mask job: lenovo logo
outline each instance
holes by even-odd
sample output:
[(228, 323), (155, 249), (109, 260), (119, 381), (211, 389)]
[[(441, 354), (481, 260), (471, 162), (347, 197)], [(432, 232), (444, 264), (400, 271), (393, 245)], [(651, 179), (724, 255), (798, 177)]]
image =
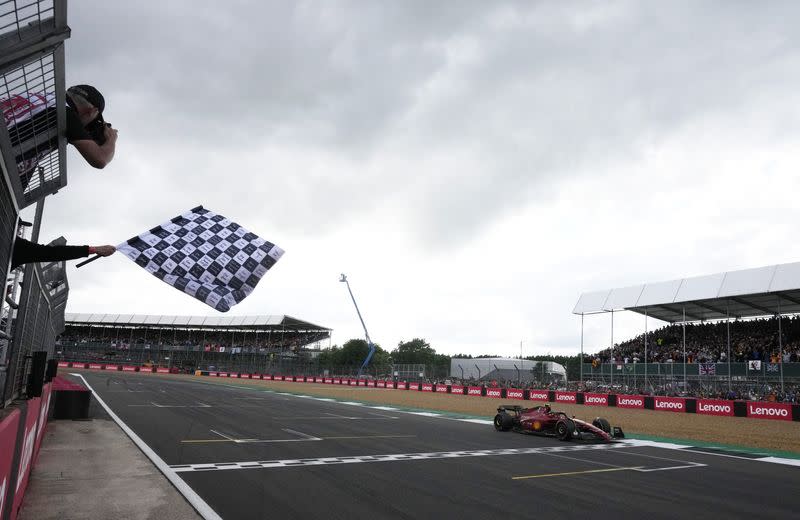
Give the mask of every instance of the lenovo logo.
[(698, 405), (697, 410), (701, 412), (718, 413), (722, 413), (729, 414), (733, 411), (730, 405), (713, 404), (708, 404), (700, 402)]
[(469, 388), (468, 391), (468, 395), (476, 395), (480, 396), (481, 394), (481, 389), (479, 388)]
[(522, 391), (514, 390), (508, 390), (507, 393), (507, 397), (509, 398), (513, 398), (522, 399), (523, 397), (523, 393)]
[(556, 401), (573, 402), (577, 401), (576, 400), (576, 396), (575, 395), (565, 394), (557, 394), (556, 397)]
[(668, 410), (683, 410), (684, 406), (682, 402), (656, 400), (654, 404), (655, 409)]
[(639, 398), (626, 398), (618, 398), (617, 404), (620, 406), (631, 406), (642, 407), (644, 404), (643, 399)]
[(547, 392), (530, 392), (529, 397), (530, 400), (548, 400), (549, 397)]
[(585, 405), (586, 404), (607, 404), (607, 397), (601, 396), (587, 396), (584, 400)]
[(502, 392), (498, 389), (488, 389), (486, 395), (489, 397), (500, 397)]
[(748, 415), (755, 416), (766, 417), (789, 418), (789, 410), (785, 408), (771, 407), (767, 407), (756, 404), (748, 403)]

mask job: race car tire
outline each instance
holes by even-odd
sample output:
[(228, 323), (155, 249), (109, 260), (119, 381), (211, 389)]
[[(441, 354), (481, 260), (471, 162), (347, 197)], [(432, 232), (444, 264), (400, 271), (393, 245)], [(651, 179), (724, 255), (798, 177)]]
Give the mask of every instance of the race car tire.
[(497, 431), (508, 431), (512, 429), (513, 423), (513, 418), (509, 414), (505, 413), (498, 413), (494, 419), (494, 426)]
[(609, 421), (602, 417), (598, 417), (591, 423), (596, 427), (600, 429), (606, 433), (610, 434), (612, 430)]
[(569, 419), (560, 419), (557, 423), (555, 427), (555, 432), (558, 439), (564, 441), (568, 441), (572, 439), (573, 432), (575, 429), (575, 425), (573, 421)]

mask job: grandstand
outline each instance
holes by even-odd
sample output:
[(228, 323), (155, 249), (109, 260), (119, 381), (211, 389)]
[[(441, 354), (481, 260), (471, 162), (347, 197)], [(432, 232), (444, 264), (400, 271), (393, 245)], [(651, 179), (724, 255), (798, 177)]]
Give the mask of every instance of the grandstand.
[(317, 356), (321, 347), (329, 346), (332, 329), (284, 315), (242, 316), (195, 316), (67, 313), (65, 317), (65, 330), (56, 343), (56, 353), (59, 360), (170, 367), (182, 371), (201, 369), (269, 373), (279, 373), (301, 361), (307, 361)]
[(549, 385), (555, 383), (561, 383), (566, 381), (566, 370), (564, 366), (551, 361), (533, 361), (514, 358), (451, 358), (450, 376), (461, 380), (494, 381), (523, 384), (536, 382), (541, 385)]
[[(583, 329), (581, 333), (581, 354), (585, 363), (581, 363), (581, 385), (585, 379), (636, 386), (657, 392), (688, 391), (690, 387), (711, 387), (716, 393), (723, 384), (730, 393), (738, 383), (775, 385), (784, 395), (786, 383), (800, 381), (800, 321), (790, 316), (800, 314), (800, 262), (790, 263), (585, 293), (580, 296), (572, 313), (581, 315), (582, 330), (584, 317), (593, 314), (610, 314), (612, 345), (588, 358), (584, 357)], [(614, 343), (614, 312), (630, 311), (671, 324), (653, 331), (644, 330), (642, 334), (631, 340)]]

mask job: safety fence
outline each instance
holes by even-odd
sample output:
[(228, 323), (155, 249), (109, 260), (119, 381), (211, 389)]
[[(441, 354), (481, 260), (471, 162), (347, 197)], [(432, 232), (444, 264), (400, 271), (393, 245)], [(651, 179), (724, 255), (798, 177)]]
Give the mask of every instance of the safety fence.
[[(14, 241), (23, 238), (30, 227), (30, 241), (38, 242), (45, 198), (66, 186), (65, 137), (66, 124), (64, 66), (64, 41), (70, 34), (66, 14), (66, 0), (18, 0), (0, 2), (0, 107), (3, 113), (3, 122), (0, 126), (0, 170), (0, 273), (3, 277), (3, 293), (0, 299), (0, 410), (18, 398), (24, 398), (33, 353), (45, 351), (52, 358), (55, 339), (64, 329), (64, 313), (68, 292), (64, 263), (32, 264), (10, 271)], [(22, 222), (19, 215), (21, 210), (35, 204), (34, 223)], [(64, 243), (63, 238), (53, 243)]]
[[(47, 358), (53, 358), (55, 339), (64, 329), (64, 313), (69, 290), (63, 262), (32, 264), (12, 270), (14, 241), (27, 237), (38, 243), (45, 198), (66, 186), (65, 132), (66, 128), (64, 62), (64, 42), (69, 36), (66, 0), (0, 0), (0, 108), (3, 118), (0, 128), (0, 274), (3, 280), (0, 298), (0, 519), (15, 519), (21, 506), (31, 469), (36, 460), (46, 425), (50, 401), (51, 383), (44, 383)], [(20, 220), (20, 210), (35, 206), (34, 223)]]

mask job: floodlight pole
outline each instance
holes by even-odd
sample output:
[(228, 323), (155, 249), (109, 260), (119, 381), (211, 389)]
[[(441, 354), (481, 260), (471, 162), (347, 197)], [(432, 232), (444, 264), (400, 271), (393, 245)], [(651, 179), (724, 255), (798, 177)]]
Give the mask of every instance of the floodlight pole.
[(363, 370), (368, 364), (375, 351), (375, 346), (370, 338), (365, 324), (360, 312), (346, 276), (343, 272), (339, 281), (345, 283), (352, 300), (358, 316), (364, 330), (369, 350), (367, 355), (358, 371), (357, 377), (361, 376)]
[(614, 350), (614, 311), (612, 308), (611, 313), (611, 366), (610, 383), (613, 392), (613, 375), (615, 367)]
[(647, 320), (647, 308), (645, 308), (645, 322), (644, 345), (644, 353), (645, 383), (645, 387), (646, 389), (648, 386), (647, 359), (648, 349), (647, 335), (648, 331), (647, 325), (648, 327)]
[(581, 342), (580, 347), (581, 345), (580, 360), (580, 388), (582, 389), (584, 388), (583, 375), (584, 351), (584, 315), (585, 314), (581, 313)]
[(778, 296), (778, 313), (777, 317), (778, 321), (779, 343), (779, 355), (780, 375), (781, 393), (784, 394), (784, 384), (783, 365), (782, 332), (780, 302), (780, 296)]
[(686, 364), (687, 360), (686, 353), (686, 340), (685, 323), (686, 321), (685, 306), (682, 307), (683, 312), (682, 329), (683, 356), (684, 380), (684, 392), (688, 392), (687, 379), (687, 368)]
[(729, 302), (726, 308), (726, 314), (727, 344), (727, 350), (728, 372), (728, 382), (729, 394), (732, 389), (731, 360), (730, 343), (730, 323)]

